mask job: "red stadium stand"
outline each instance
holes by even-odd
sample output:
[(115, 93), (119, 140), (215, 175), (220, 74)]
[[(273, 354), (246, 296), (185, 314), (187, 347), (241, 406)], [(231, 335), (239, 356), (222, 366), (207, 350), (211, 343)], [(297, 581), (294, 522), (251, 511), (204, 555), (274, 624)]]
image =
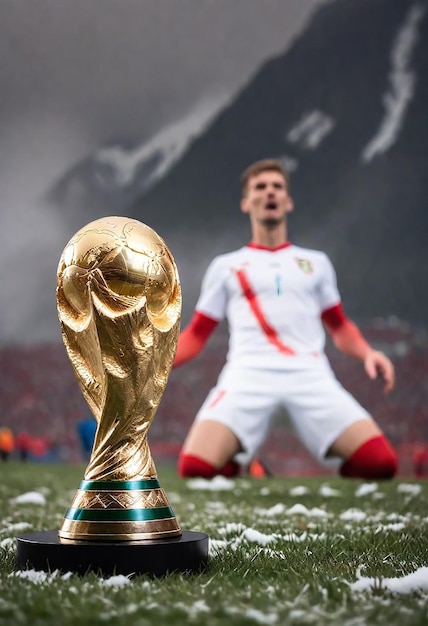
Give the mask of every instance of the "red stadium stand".
[[(62, 344), (55, 345), (47, 344), (29, 347), (8, 347), (0, 350), (0, 399), (2, 410), (0, 425), (11, 429), (16, 439), (20, 433), (26, 433), (34, 440), (42, 440), (52, 460), (82, 462), (81, 446), (77, 430), (77, 424), (88, 416), (88, 410)], [(426, 331), (416, 331), (406, 324), (396, 320), (384, 321), (378, 320), (367, 326), (362, 325), (364, 334), (374, 346), (384, 350), (392, 359), (396, 367), (397, 379), (396, 389), (386, 397), (383, 393), (381, 381), (372, 383), (367, 379), (360, 363), (342, 355), (328, 345), (327, 352), (338, 378), (374, 416), (398, 451), (400, 464), (399, 474), (409, 476), (415, 476), (415, 451), (428, 445), (428, 339)], [(171, 373), (168, 385), (157, 414), (149, 431), (149, 443), (156, 462), (175, 462), (178, 452), (197, 410), (215, 381), (224, 360), (227, 342), (225, 328), (210, 338), (205, 351), (194, 360)], [(326, 474), (326, 470), (315, 462), (279, 416), (261, 454), (273, 474), (302, 475)], [(18, 444), (13, 454), (19, 456)]]

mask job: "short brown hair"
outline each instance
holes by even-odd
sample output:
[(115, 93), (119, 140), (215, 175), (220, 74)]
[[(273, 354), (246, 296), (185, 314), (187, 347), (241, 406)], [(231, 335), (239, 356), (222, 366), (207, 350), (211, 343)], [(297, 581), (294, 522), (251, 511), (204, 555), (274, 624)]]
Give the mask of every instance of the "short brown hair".
[(243, 197), (245, 195), (247, 190), (249, 179), (265, 171), (274, 171), (280, 173), (284, 178), (288, 189), (289, 185), (289, 176), (281, 161), (277, 159), (264, 159), (255, 162), (247, 167), (241, 175), (241, 192)]

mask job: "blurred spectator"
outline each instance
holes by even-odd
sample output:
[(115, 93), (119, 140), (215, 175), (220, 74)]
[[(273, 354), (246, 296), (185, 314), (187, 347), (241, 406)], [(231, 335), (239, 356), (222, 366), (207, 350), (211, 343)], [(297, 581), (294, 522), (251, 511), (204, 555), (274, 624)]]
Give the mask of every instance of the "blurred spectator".
[(414, 472), (416, 478), (422, 478), (428, 475), (428, 446), (418, 446), (415, 450), (413, 458), (414, 464)]
[(49, 453), (51, 444), (47, 437), (39, 436), (41, 437), (31, 437), (30, 442), (29, 451), (33, 459), (36, 458), (42, 460), (46, 460), (46, 458)]
[(82, 454), (85, 459), (89, 459), (92, 451), (97, 425), (95, 418), (91, 414), (91, 416), (84, 420), (79, 421), (77, 426), (78, 434), (80, 439)]
[(16, 438), (16, 448), (18, 452), (20, 460), (24, 462), (28, 460), (28, 457), (31, 445), (31, 436), (25, 431), (21, 431)]
[(14, 450), (15, 444), (14, 436), (10, 428), (6, 427), (0, 427), (0, 457), (3, 462), (7, 461)]

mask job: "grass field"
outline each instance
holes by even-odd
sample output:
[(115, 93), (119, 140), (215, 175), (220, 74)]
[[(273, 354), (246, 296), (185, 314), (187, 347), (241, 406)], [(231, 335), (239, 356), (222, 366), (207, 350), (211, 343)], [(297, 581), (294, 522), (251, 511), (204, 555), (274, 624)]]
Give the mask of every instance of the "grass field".
[(159, 477), (183, 529), (203, 531), (211, 536), (209, 568), (197, 576), (173, 574), (160, 579), (116, 576), (103, 578), (92, 573), (82, 577), (56, 572), (17, 571), (15, 565), (15, 536), (29, 532), (58, 528), (75, 489), (83, 477), (84, 466), (21, 464), (11, 462), (0, 465), (0, 625), (92, 626), (109, 624), (133, 626), (197, 624), (224, 625), (284, 624), (315, 625), (339, 624), (345, 626), (382, 625), (395, 626), (428, 624), (428, 482), (407, 480), (373, 483), (332, 478), (279, 478), (200, 481), (182, 481), (167, 467), (158, 467)]

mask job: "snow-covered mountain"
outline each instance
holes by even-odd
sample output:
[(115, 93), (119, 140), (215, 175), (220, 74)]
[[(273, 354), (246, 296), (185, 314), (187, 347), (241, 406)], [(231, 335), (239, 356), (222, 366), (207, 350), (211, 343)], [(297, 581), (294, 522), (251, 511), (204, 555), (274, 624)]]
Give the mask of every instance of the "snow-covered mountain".
[(154, 227), (166, 240), (176, 257), (182, 280), (185, 318), (196, 300), (200, 278), (212, 255), (245, 243), (249, 235), (247, 220), (239, 211), (239, 175), (247, 163), (269, 156), (282, 158), (290, 171), (296, 209), (290, 220), (290, 238), (298, 244), (327, 250), (336, 267), (342, 294), (349, 315), (360, 321), (371, 317), (395, 315), (418, 325), (426, 325), (428, 306), (424, 273), (428, 258), (427, 246), (428, 216), (425, 205), (425, 187), (428, 171), (428, 134), (426, 112), (428, 108), (428, 0), (338, 0), (320, 7), (306, 30), (286, 53), (268, 62), (233, 102), (217, 101), (195, 110), (190, 117), (141, 146), (111, 146), (81, 163), (59, 181), (49, 196), (61, 210), (68, 209), (73, 218), (88, 205), (100, 214), (115, 213), (132, 215)]
[(223, 95), (200, 101), (182, 118), (163, 128), (144, 143), (130, 146), (119, 141), (100, 148), (66, 172), (48, 193), (49, 199), (61, 209), (67, 209), (77, 224), (82, 224), (89, 209), (92, 219), (104, 215), (110, 210), (121, 213), (139, 196), (145, 193), (166, 176), (187, 151), (192, 142), (206, 130), (209, 124), (228, 102), (230, 96)]

